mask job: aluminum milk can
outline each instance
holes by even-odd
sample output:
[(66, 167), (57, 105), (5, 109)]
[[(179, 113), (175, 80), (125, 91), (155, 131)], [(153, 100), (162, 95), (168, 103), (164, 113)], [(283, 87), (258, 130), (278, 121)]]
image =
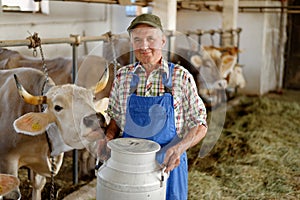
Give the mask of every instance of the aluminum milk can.
[(118, 138), (108, 142), (108, 146), (111, 150), (111, 157), (106, 161), (103, 164), (99, 169), (97, 173), (97, 178), (96, 199), (99, 200), (165, 200), (166, 192), (166, 183), (168, 176), (159, 165), (155, 159), (156, 154), (160, 149), (160, 145), (157, 143), (149, 140), (132, 138)]

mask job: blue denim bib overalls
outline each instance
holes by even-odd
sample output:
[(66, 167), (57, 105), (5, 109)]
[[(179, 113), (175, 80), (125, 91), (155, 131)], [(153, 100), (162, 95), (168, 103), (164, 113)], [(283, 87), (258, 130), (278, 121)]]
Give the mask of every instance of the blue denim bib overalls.
[[(161, 96), (153, 96), (149, 97), (139, 96), (133, 93), (129, 96), (127, 102), (126, 119), (123, 137), (131, 137), (148, 139), (156, 142), (161, 145), (161, 149), (157, 154), (156, 159), (161, 165), (163, 162), (165, 153), (168, 148), (168, 146), (173, 145), (180, 140), (177, 135), (176, 131), (174, 113), (173, 95), (168, 91), (172, 91), (172, 75), (174, 67), (174, 63), (169, 63), (169, 79), (165, 73), (162, 74), (162, 81), (165, 87), (165, 93)], [(166, 200), (186, 200), (188, 191), (188, 175), (187, 156), (185, 151), (180, 159), (180, 165), (171, 171), (167, 183), (167, 191)], [(133, 73), (133, 78), (130, 85), (132, 91), (136, 88), (139, 81), (139, 77)]]

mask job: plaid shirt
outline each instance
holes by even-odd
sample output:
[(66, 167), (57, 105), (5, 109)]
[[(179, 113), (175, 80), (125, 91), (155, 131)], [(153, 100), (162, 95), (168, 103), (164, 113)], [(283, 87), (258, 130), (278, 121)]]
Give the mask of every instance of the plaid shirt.
[[(131, 72), (135, 72), (140, 78), (136, 94), (140, 96), (159, 96), (164, 94), (164, 86), (162, 83), (162, 78), (161, 73), (162, 71), (167, 73), (167, 77), (169, 77), (169, 67), (167, 61), (162, 59), (162, 65), (157, 69), (151, 72), (147, 80), (145, 68), (137, 62), (136, 65), (131, 65), (125, 66), (118, 70), (112, 89), (109, 100), (109, 103), (107, 111), (110, 117), (114, 119), (122, 130), (124, 130), (127, 103), (127, 99), (130, 94), (130, 83), (133, 76)], [(203, 102), (198, 94), (195, 82), (191, 74), (186, 69), (179, 65), (175, 65), (172, 78), (172, 92), (174, 99), (175, 120), (176, 130), (179, 137), (183, 137), (192, 127), (203, 124), (207, 127), (206, 120), (206, 109)]]

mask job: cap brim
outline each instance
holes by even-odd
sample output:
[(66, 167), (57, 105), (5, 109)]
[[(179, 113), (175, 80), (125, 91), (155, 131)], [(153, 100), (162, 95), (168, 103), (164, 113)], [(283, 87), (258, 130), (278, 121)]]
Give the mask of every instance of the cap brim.
[(158, 28), (162, 30), (162, 27), (161, 27), (154, 23), (147, 21), (138, 21), (140, 22), (130, 25), (127, 29), (127, 31), (130, 31), (136, 27), (137, 25), (142, 24), (146, 24), (151, 26), (155, 28)]

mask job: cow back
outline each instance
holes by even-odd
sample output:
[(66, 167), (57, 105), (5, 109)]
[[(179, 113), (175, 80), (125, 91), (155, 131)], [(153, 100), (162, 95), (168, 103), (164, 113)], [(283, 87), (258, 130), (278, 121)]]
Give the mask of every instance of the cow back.
[(16, 69), (4, 70), (0, 70), (0, 97), (1, 95), (0, 104), (0, 121), (1, 119), (0, 128), (0, 154), (7, 153), (11, 151), (21, 143), (28, 142), (32, 143), (32, 139), (41, 140), (45, 140), (40, 137), (35, 138), (21, 134), (17, 134), (13, 128), (13, 124), (14, 120), (28, 112), (37, 112), (40, 110), (39, 106), (35, 106), (27, 104), (23, 100), (20, 96), (17, 89), (14, 78), (15, 73), (24, 87), (27, 91), (34, 95), (41, 95), (43, 89), (49, 88), (54, 84), (51, 79), (45, 84), (46, 77), (41, 71), (29, 68), (18, 68)]

